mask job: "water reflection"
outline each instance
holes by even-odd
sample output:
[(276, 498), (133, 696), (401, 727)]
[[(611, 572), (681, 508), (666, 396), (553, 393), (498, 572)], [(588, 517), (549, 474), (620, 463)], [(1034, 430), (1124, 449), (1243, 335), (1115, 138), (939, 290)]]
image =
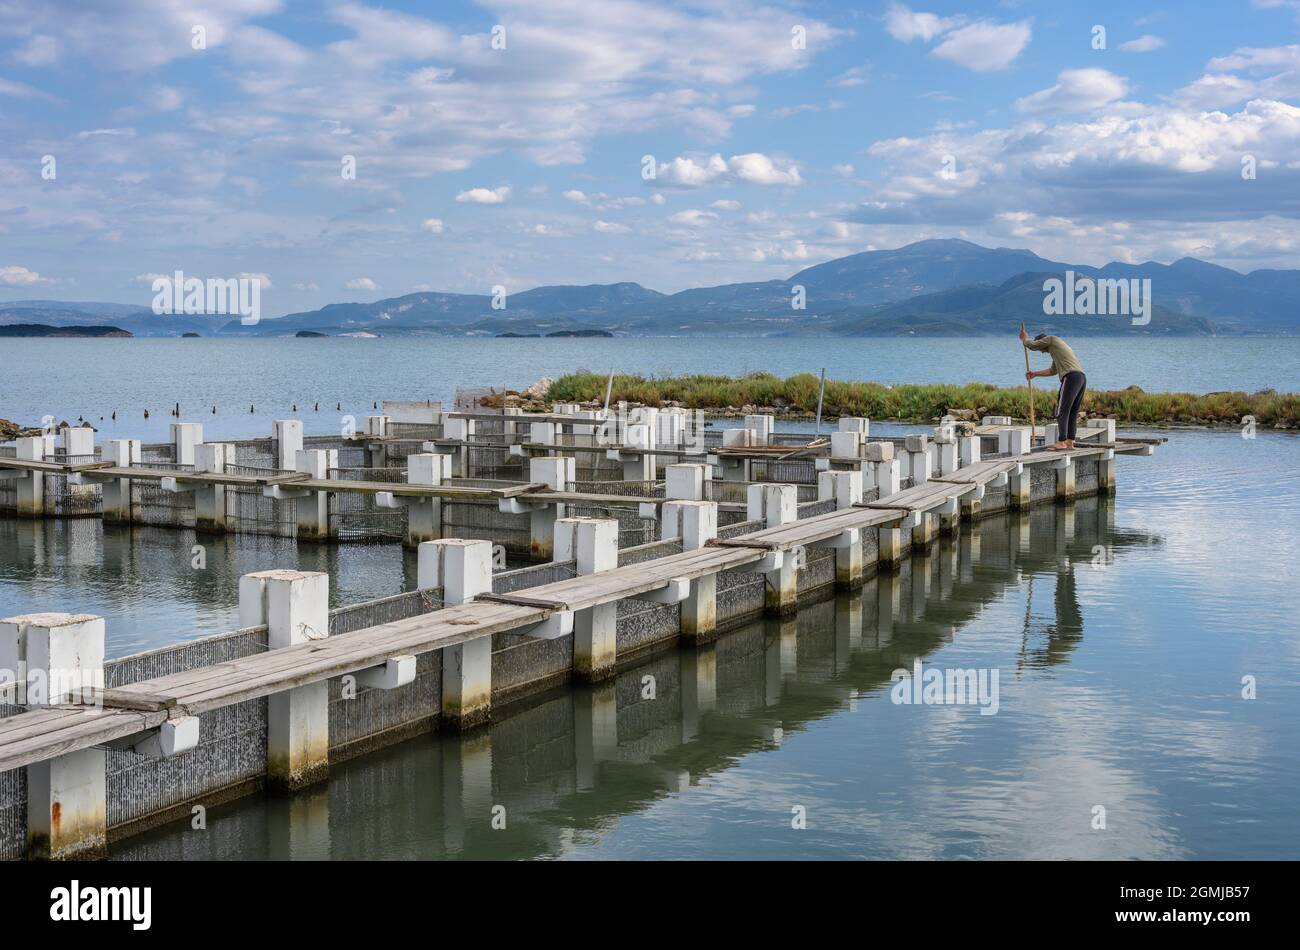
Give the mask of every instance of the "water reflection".
[[(876, 576), (861, 591), (806, 606), (795, 619), (754, 622), (703, 648), (660, 651), (601, 687), (560, 690), (502, 711), (493, 725), (469, 736), (427, 736), (334, 767), (328, 784), (292, 799), (254, 797), (212, 810), (205, 832), (175, 825), (116, 845), (117, 859), (554, 858), (568, 856), (983, 856), (1002, 853), (996, 842), (1056, 854), (1091, 853), (1085, 829), (1028, 845), (1026, 820), (1036, 809), (1007, 809), (1007, 786), (1023, 781), (1048, 784), (1072, 774), (1082, 801), (1104, 793), (1088, 784), (1097, 764), (1086, 740), (1072, 751), (1033, 724), (1032, 702), (1016, 696), (997, 717), (980, 717), (977, 708), (925, 710), (907, 721), (889, 699), (892, 671), (951, 653), (959, 636), (985, 665), (1014, 665), (1026, 691), (1037, 671), (1068, 665), (1086, 636), (1078, 573), (1093, 569), (1096, 547), (1118, 562), (1132, 549), (1161, 543), (1155, 536), (1115, 530), (1110, 501), (1086, 498), (1071, 508), (988, 518), (912, 558), (899, 573)], [(1032, 582), (1037, 597), (1026, 601), (1022, 630), (1013, 621), (988, 634), (985, 614), (1001, 612)], [(816, 802), (808, 832), (787, 835), (791, 802)], [(1107, 715), (1105, 704), (1085, 694), (1077, 697), (1077, 724)], [(1130, 839), (1138, 856), (1169, 852), (1158, 834)], [(999, 767), (1045, 743), (1057, 761)], [(869, 755), (839, 737), (818, 738), (831, 727), (866, 741)], [(947, 771), (966, 771), (944, 787)], [(1117, 779), (1110, 765), (1101, 784)]]

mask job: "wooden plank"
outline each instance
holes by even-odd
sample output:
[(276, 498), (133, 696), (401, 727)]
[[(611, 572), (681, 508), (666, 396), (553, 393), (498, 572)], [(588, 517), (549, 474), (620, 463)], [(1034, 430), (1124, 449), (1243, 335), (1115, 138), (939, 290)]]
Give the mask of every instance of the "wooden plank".
[(97, 697), (104, 707), (151, 712), (164, 711), (175, 706), (174, 697), (137, 691), (130, 691), (119, 689), (106, 689), (98, 692)]
[[(168, 718), (166, 712), (148, 713), (127, 710), (107, 709), (96, 710), (89, 706), (90, 711), (58, 721), (68, 724), (38, 734), (12, 739), (0, 735), (0, 771), (26, 766), (141, 732), (159, 725)], [(29, 716), (40, 716), (40, 710), (9, 718), (21, 720)]]

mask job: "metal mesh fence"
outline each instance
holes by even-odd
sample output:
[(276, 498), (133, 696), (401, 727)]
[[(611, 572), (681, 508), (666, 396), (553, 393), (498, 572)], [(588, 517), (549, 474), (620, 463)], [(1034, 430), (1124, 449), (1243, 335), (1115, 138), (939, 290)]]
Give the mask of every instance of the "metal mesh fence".
[(329, 635), (333, 636), (429, 613), (443, 608), (443, 589), (435, 587), (406, 592), (370, 601), (331, 610), (329, 618)]

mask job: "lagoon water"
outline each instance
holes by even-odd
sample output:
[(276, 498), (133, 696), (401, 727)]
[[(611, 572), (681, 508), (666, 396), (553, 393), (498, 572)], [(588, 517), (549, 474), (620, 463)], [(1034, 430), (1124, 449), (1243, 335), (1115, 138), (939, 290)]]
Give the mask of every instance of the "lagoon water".
[[(876, 579), (860, 593), (811, 604), (793, 623), (759, 622), (726, 634), (710, 653), (669, 649), (622, 673), (612, 691), (566, 690), (530, 703), (471, 737), (427, 736), (335, 767), (327, 785), (291, 800), (253, 797), (211, 810), (204, 832), (182, 822), (115, 845), (117, 858), (1294, 858), (1300, 855), (1300, 633), (1293, 607), (1300, 576), (1300, 440), (1280, 433), (1174, 432), (1153, 458), (1120, 458), (1117, 498), (1033, 511), (1026, 528), (1004, 516), (980, 523), (981, 549), (964, 568), (944, 573), (944, 555), (914, 561), (905, 580)], [(324, 340), (6, 341), (0, 417), (90, 416), (94, 406), (149, 401), (159, 425), (119, 415), (123, 435), (162, 439), (169, 405), (256, 403), (258, 412), (203, 418), (208, 437), (266, 434), (270, 420), (318, 400), (362, 415), (374, 398), (448, 398), (457, 385), (520, 385), (579, 366), (663, 372), (815, 371), (885, 381), (1015, 381), (1018, 352), (1012, 341)], [(0, 521), (0, 616), (45, 609), (85, 610), (107, 617), (112, 656), (234, 627), (237, 576), (249, 570), (290, 565), (330, 571), (339, 604), (411, 588), (412, 560), (394, 545), (323, 547), (236, 535), (208, 547), (208, 571), (191, 570), (188, 532), (106, 529), (92, 521), (35, 524)], [(1093, 385), (1170, 389), (1297, 389), (1298, 341), (1231, 339), (1080, 343)], [(895, 704), (889, 674), (919, 657), (927, 667), (998, 671), (998, 709)], [(717, 700), (705, 704), (688, 688), (699, 663), (717, 663)], [(613, 702), (617, 729), (593, 740), (593, 718)], [(883, 625), (878, 607), (895, 582), (904, 608)], [(493, 806), (503, 806), (506, 828), (493, 829)], [(303, 362), (334, 368), (305, 378)], [(644, 699), (645, 677), (655, 677), (656, 699)], [(1255, 699), (1243, 698), (1243, 678), (1252, 678)]]

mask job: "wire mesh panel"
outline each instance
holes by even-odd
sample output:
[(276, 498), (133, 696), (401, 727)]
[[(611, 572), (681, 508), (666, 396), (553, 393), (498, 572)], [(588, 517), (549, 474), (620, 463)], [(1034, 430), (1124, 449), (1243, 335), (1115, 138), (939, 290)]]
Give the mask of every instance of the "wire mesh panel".
[(811, 459), (791, 459), (787, 460), (765, 459), (753, 459), (750, 466), (750, 476), (752, 481), (761, 482), (799, 484), (817, 484), (817, 472), (815, 461)]
[(442, 588), (436, 587), (416, 590), (331, 610), (329, 617), (329, 636), (349, 633), (382, 624), (406, 619), (439, 610), (443, 607)]
[(654, 480), (635, 480), (634, 481), (575, 479), (571, 486), (574, 492), (637, 497), (664, 497), (666, 488), (665, 482)]
[(525, 554), (530, 550), (531, 527), (529, 514), (518, 515), (501, 512), (496, 501), (458, 501), (444, 500), (442, 507), (443, 538), (476, 539), (486, 539), (503, 546), (508, 553)]
[(631, 508), (619, 506), (584, 506), (570, 505), (565, 507), (567, 516), (613, 519), (619, 523), (619, 548), (625, 548), (644, 544), (658, 539), (659, 521), (655, 518), (642, 518), (637, 508)]
[[(275, 499), (266, 497), (262, 486), (224, 486), (221, 491), (224, 498), (227, 529), (236, 533), (263, 535), (291, 538), (297, 535), (297, 519), (296, 502), (291, 499)], [(262, 465), (241, 463), (228, 467), (227, 473), (268, 478), (286, 474), (284, 470)], [(247, 457), (260, 460), (265, 456), (262, 452), (250, 452)]]
[(170, 527), (195, 527), (194, 494), (164, 491), (158, 482), (133, 478), (130, 482), (132, 506), (136, 520), (141, 524)]
[(523, 457), (510, 455), (508, 448), (497, 445), (479, 445), (471, 444), (465, 448), (468, 455), (468, 471), (477, 477), (500, 479), (523, 480), (526, 473), (526, 461)]
[(60, 518), (93, 517), (100, 515), (102, 507), (102, 495), (100, 486), (93, 484), (71, 484), (65, 475), (46, 475), (44, 479), (44, 490), (47, 507), (53, 501), (54, 513)]

